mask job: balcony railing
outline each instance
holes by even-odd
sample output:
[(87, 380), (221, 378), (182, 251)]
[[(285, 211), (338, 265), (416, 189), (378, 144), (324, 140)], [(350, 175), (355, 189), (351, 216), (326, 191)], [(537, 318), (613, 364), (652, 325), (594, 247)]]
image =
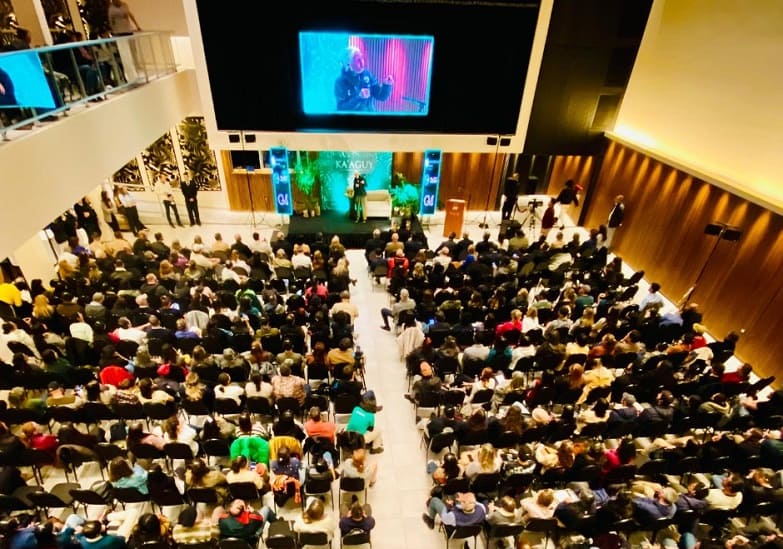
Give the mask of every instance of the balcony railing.
[(10, 140), (12, 130), (29, 129), (44, 121), (54, 120), (60, 115), (66, 115), (77, 106), (84, 106), (105, 100), (109, 96), (160, 78), (177, 71), (169, 32), (143, 32), (127, 36), (62, 44), (61, 45), (0, 53), (0, 130), (3, 140)]

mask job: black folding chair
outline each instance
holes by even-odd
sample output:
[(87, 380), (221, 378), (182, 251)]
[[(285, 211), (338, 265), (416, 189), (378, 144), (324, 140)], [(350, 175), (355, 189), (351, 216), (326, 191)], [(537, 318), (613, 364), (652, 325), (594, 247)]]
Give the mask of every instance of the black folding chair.
[(208, 459), (211, 458), (225, 458), (230, 456), (230, 446), (229, 442), (223, 439), (209, 439), (201, 442), (201, 447)]
[(339, 497), (342, 502), (342, 492), (353, 493), (363, 493), (365, 503), (367, 500), (367, 488), (365, 479), (361, 478), (351, 478), (342, 476), (340, 479), (339, 488)]
[(115, 487), (111, 490), (115, 500), (119, 502), (125, 510), (126, 504), (141, 503), (150, 501), (150, 497), (149, 494), (144, 494), (135, 488), (119, 488)]
[(232, 499), (240, 499), (246, 501), (253, 501), (261, 498), (261, 495), (253, 482), (237, 482), (235, 483), (229, 483), (228, 486), (229, 492)]
[(485, 530), (485, 547), (487, 548), (492, 547), (490, 541), (497, 539), (502, 539), (512, 537), (515, 541), (525, 529), (525, 524), (495, 524), (486, 529)]
[(473, 538), (473, 543), (474, 549), (476, 548), (477, 538), (481, 533), (483, 528), (481, 524), (477, 525), (456, 527), (444, 527), (443, 532), (444, 532), (446, 549), (449, 549), (450, 542), (454, 541), (459, 542), (463, 541), (466, 542), (471, 538)]
[(354, 530), (341, 537), (341, 547), (349, 547), (367, 545), (372, 548), (371, 538), (369, 533), (364, 531)]

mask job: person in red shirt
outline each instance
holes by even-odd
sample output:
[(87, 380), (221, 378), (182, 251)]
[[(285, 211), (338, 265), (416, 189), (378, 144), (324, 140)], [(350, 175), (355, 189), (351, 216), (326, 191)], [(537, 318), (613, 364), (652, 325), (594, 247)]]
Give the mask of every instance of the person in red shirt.
[(316, 295), (320, 297), (325, 299), (328, 294), (328, 290), (324, 284), (319, 280), (317, 278), (313, 278), (311, 285), (306, 288), (305, 293), (305, 299), (307, 304), (309, 305), (309, 302), (312, 295)]
[(690, 350), (694, 350), (705, 347), (709, 344), (703, 334), (705, 333), (706, 329), (704, 325), (697, 323), (693, 323), (692, 330), (694, 335)]
[(114, 365), (105, 366), (100, 372), (99, 377), (101, 383), (105, 385), (111, 385), (117, 388), (123, 380), (133, 380), (133, 375), (128, 370), (123, 367)]
[(720, 379), (721, 383), (745, 383), (750, 381), (750, 376), (752, 372), (752, 365), (748, 363), (743, 363), (736, 371), (724, 373)]
[(56, 436), (49, 434), (44, 434), (40, 425), (34, 422), (27, 422), (21, 426), (21, 440), (27, 448), (39, 450), (43, 451), (55, 456), (59, 442)]
[(521, 333), (522, 331), (522, 321), (523, 315), (522, 311), (518, 309), (513, 309), (510, 314), (510, 321), (500, 324), (496, 328), (496, 337), (500, 338), (502, 336), (507, 332), (515, 330)]
[(333, 443), (335, 442), (336, 431), (336, 427), (335, 423), (328, 421), (323, 421), (320, 408), (314, 405), (309, 412), (309, 419), (305, 422), (304, 427), (305, 431), (309, 437), (320, 437), (328, 439)]
[(604, 454), (605, 459), (602, 471), (604, 475), (621, 466), (631, 463), (636, 458), (636, 448), (633, 441), (625, 437), (617, 448), (606, 450)]
[(407, 276), (409, 265), (409, 261), (405, 256), (402, 248), (396, 250), (395, 255), (387, 260), (387, 278), (392, 279), (396, 271), (405, 276)]

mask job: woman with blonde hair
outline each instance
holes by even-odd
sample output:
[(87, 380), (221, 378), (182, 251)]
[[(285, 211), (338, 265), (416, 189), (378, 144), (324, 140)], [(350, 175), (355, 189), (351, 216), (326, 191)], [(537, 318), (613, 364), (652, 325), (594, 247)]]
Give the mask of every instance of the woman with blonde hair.
[(522, 320), (522, 333), (526, 333), (531, 330), (538, 329), (542, 328), (538, 320), (537, 309), (534, 307), (529, 307), (525, 315)]
[(343, 461), (340, 467), (341, 471), (341, 475), (347, 478), (362, 478), (367, 481), (371, 488), (375, 483), (377, 472), (377, 464), (366, 464), (366, 450), (363, 448), (358, 448), (353, 450), (351, 457)]
[(330, 544), (334, 532), (337, 526), (337, 522), (333, 516), (325, 511), (324, 503), (319, 498), (310, 496), (306, 499), (304, 509), (301, 515), (294, 521), (293, 530), (298, 533), (325, 533)]
[(502, 460), (498, 454), (497, 450), (491, 443), (484, 443), (474, 455), (470, 453), (466, 454), (468, 462), (465, 468), (465, 476), (472, 481), (478, 474), (487, 473), (494, 473), (499, 471), (502, 463)]
[(290, 260), (287, 256), (285, 251), (283, 248), (279, 248), (276, 253), (272, 263), (274, 268), (284, 268), (293, 269), (292, 264)]
[(71, 263), (69, 263), (67, 259), (61, 259), (58, 263), (57, 274), (60, 280), (65, 281), (69, 279), (74, 278), (77, 272)]
[(522, 513), (522, 519), (526, 522), (530, 519), (549, 519), (553, 518), (555, 509), (558, 503), (554, 496), (554, 491), (548, 488), (540, 490), (536, 493), (520, 501), (520, 506)]
[(159, 279), (163, 280), (168, 279), (175, 279), (176, 275), (173, 264), (168, 260), (163, 259), (160, 263), (159, 268)]
[(55, 309), (50, 303), (48, 297), (44, 294), (39, 294), (34, 298), (33, 302), (32, 317), (38, 320), (48, 320), (54, 315)]
[(584, 371), (584, 367), (580, 364), (575, 363), (570, 366), (566, 379), (567, 385), (569, 390), (577, 390), (581, 391), (586, 381), (583, 377)]

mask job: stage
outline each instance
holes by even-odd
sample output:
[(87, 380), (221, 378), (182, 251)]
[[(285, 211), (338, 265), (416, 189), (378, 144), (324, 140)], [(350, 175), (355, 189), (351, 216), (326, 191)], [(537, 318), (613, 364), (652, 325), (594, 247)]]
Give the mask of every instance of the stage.
[[(348, 214), (334, 211), (322, 211), (321, 215), (317, 217), (305, 218), (300, 215), (291, 215), (287, 233), (288, 240), (292, 242), (310, 242), (314, 241), (318, 233), (323, 233), (326, 243), (335, 235), (339, 236), (341, 241), (346, 248), (363, 249), (366, 241), (371, 237), (373, 230), (377, 228), (382, 232), (388, 231), (391, 225), (391, 219), (370, 218), (364, 223), (356, 223), (348, 218)], [(414, 221), (414, 229), (421, 229), (418, 221)]]

